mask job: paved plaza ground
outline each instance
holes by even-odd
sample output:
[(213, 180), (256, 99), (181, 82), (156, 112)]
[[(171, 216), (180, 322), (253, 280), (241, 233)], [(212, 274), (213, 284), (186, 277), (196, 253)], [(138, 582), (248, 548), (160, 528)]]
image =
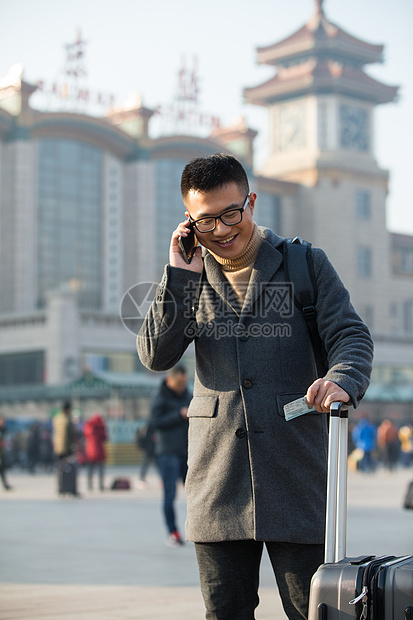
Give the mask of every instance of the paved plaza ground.
[[(130, 619), (155, 620), (202, 620), (204, 614), (193, 544), (187, 543), (181, 548), (170, 548), (165, 545), (165, 533), (160, 506), (162, 491), (155, 470), (150, 471), (147, 490), (137, 489), (138, 472), (134, 467), (107, 468), (106, 479), (108, 487), (116, 476), (129, 476), (133, 486), (132, 491), (87, 492), (86, 475), (81, 469), (78, 479), (82, 499), (58, 498), (55, 489), (55, 475), (41, 473), (31, 476), (26, 473), (12, 470), (8, 476), (14, 490), (8, 492), (0, 490), (0, 620), (117, 620)], [(349, 474), (349, 498), (347, 555), (374, 554), (413, 554), (413, 510), (404, 510), (402, 504), (408, 482), (413, 479), (413, 470), (399, 470), (391, 474), (381, 470), (369, 476), (354, 472)], [(285, 618), (267, 555), (262, 564), (260, 594), (261, 602), (256, 614), (257, 620), (281, 620)], [(180, 523), (183, 529), (186, 508), (184, 492), (181, 487), (177, 504)]]

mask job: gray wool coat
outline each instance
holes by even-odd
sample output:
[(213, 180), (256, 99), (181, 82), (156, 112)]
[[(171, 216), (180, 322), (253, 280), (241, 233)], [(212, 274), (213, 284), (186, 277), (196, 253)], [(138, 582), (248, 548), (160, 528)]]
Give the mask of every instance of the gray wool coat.
[[(186, 536), (189, 541), (202, 542), (249, 539), (303, 543), (323, 543), (324, 535), (328, 436), (326, 414), (311, 413), (286, 422), (283, 412), (284, 404), (304, 395), (317, 376), (312, 346), (302, 312), (294, 307), (285, 277), (281, 247), (283, 239), (268, 229), (259, 229), (264, 238), (255, 262), (243, 307), (239, 307), (236, 296), (213, 256), (208, 251), (204, 257), (204, 271), (202, 275), (167, 265), (155, 298), (137, 337), (137, 348), (142, 363), (152, 370), (164, 371), (176, 364), (190, 343), (195, 341), (196, 365), (194, 395), (189, 408), (189, 450), (186, 486), (187, 504)], [(316, 308), (319, 331), (328, 353), (329, 369), (325, 377), (336, 383), (349, 394), (353, 405), (357, 406), (368, 386), (373, 353), (373, 345), (368, 329), (351, 305), (348, 293), (323, 251), (312, 247), (318, 294)]]

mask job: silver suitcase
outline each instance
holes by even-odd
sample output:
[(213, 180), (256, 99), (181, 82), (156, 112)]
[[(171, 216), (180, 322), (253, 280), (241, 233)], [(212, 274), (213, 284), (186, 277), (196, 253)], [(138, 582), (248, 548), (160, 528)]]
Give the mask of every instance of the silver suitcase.
[(326, 519), (325, 562), (313, 576), (311, 585), (308, 620), (413, 620), (413, 556), (396, 557), (392, 556), (377, 557), (373, 556), (346, 557), (347, 487), (347, 453), (348, 407), (342, 403), (333, 403), (330, 412), (330, 420)]

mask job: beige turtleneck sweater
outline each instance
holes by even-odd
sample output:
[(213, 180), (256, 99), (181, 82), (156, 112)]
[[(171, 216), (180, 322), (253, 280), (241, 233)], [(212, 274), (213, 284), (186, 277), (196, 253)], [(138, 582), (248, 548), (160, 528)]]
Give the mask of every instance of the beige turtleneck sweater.
[(257, 224), (254, 224), (254, 228), (250, 239), (243, 253), (239, 256), (233, 259), (226, 259), (212, 253), (217, 262), (219, 263), (224, 274), (230, 283), (238, 298), (242, 307), (245, 297), (254, 263), (258, 254), (261, 244), (263, 240), (258, 230)]

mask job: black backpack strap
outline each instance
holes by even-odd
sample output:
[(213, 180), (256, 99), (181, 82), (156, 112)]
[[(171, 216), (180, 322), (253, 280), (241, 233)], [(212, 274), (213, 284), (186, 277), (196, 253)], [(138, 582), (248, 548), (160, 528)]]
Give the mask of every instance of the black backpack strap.
[(286, 239), (283, 246), (286, 280), (293, 283), (294, 291), (294, 304), (301, 310), (306, 321), (314, 353), (318, 376), (323, 377), (326, 373), (328, 369), (326, 351), (318, 331), (316, 315), (316, 307), (317, 291), (314, 273), (311, 249), (311, 243), (304, 241), (298, 236), (293, 239)]

